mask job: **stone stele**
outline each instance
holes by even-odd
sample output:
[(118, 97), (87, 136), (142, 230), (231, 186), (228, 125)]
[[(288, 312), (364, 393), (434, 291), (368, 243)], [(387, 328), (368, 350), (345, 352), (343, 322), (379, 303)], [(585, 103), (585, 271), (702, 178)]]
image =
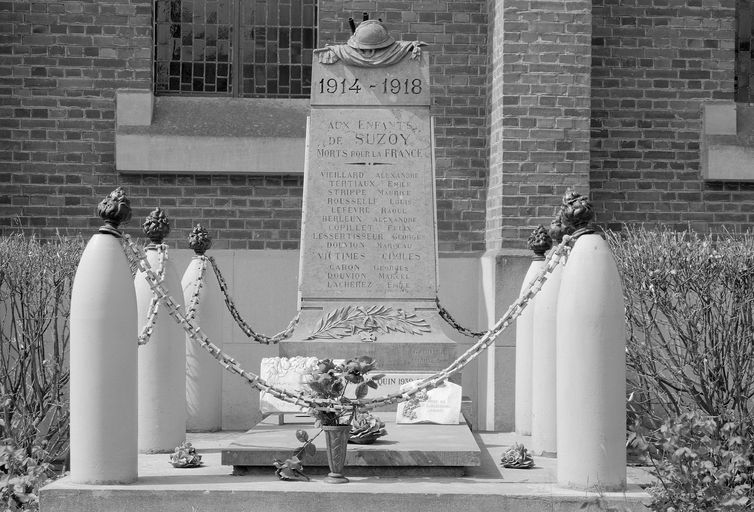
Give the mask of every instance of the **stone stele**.
[(435, 305), (437, 289), (437, 255), (432, 123), (429, 110), (429, 68), (427, 54), (419, 52), (387, 67), (369, 68), (348, 65), (340, 61), (333, 64), (313, 63), (312, 104), (307, 136), (299, 290), (301, 317), (292, 339), (280, 343), (280, 355), (343, 359), (365, 355), (376, 358), (380, 372), (431, 373), (443, 369), (456, 358), (456, 344), (443, 333)]

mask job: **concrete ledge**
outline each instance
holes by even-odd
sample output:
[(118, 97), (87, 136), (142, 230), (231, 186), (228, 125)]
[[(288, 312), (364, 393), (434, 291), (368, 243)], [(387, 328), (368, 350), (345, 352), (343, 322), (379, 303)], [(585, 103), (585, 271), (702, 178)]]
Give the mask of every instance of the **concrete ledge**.
[(117, 102), (116, 157), (116, 169), (121, 172), (158, 173), (262, 173), (303, 174), (305, 149), (306, 121), (309, 110), (308, 100), (289, 100), (238, 98), (172, 97), (153, 97), (149, 91), (118, 91)]
[(703, 163), (703, 169), (704, 179), (716, 181), (754, 181), (754, 147), (750, 146), (736, 145), (729, 144), (725, 145), (719, 144), (711, 144), (706, 147), (706, 157)]
[(268, 173), (303, 174), (304, 152), (304, 139), (284, 138), (216, 137), (134, 134), (116, 133), (116, 170), (124, 172), (223, 173)]

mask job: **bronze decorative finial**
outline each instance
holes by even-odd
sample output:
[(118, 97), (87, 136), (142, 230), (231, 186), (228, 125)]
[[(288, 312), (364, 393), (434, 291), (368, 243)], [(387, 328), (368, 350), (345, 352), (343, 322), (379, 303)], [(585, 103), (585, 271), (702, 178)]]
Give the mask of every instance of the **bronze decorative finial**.
[(198, 255), (202, 255), (211, 247), (212, 243), (207, 230), (199, 224), (197, 224), (188, 237), (188, 243), (190, 248)]
[(590, 201), (587, 197), (573, 191), (569, 191), (564, 195), (561, 213), (562, 223), (572, 233), (578, 230), (591, 230), (591, 224), (594, 217), (594, 211)]
[(146, 218), (142, 226), (143, 231), (150, 241), (152, 245), (162, 244), (163, 240), (170, 232), (170, 225), (169, 220), (165, 212), (161, 208), (157, 207)]
[(122, 187), (118, 187), (98, 204), (97, 211), (98, 215), (104, 220), (105, 224), (98, 229), (100, 233), (113, 235), (121, 238), (122, 234), (118, 228), (120, 224), (128, 222), (131, 218), (131, 212), (130, 201)]
[(547, 230), (543, 225), (539, 225), (532, 233), (529, 237), (527, 242), (528, 246), (535, 254), (534, 259), (537, 260), (544, 260), (546, 252), (552, 247), (552, 240)]
[(566, 234), (566, 229), (562, 222), (562, 207), (560, 207), (554, 216), (553, 220), (552, 220), (548, 229), (548, 234), (554, 244), (560, 244), (564, 235)]

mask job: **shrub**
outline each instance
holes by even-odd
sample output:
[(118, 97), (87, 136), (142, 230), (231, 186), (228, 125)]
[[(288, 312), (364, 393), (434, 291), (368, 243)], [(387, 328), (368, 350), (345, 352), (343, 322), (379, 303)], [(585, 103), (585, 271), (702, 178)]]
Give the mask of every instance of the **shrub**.
[(22, 233), (0, 238), (0, 439), (4, 442), (0, 470), (4, 472), (0, 492), (3, 503), (9, 509), (34, 508), (36, 504), (36, 491), (52, 472), (50, 462), (64, 460), (68, 451), (68, 429), (69, 413), (68, 390), (69, 371), (67, 361), (70, 296), (73, 278), (83, 247), (83, 240), (61, 238), (46, 243)]
[(690, 232), (653, 231), (639, 229), (606, 234), (622, 277), (626, 305), (628, 390), (629, 394), (629, 421), (656, 429), (665, 419), (678, 416), (687, 410), (698, 410), (711, 417), (728, 417), (747, 428), (752, 423), (750, 403), (754, 393), (754, 236), (750, 234), (734, 236), (705, 236)]
[(751, 510), (754, 505), (754, 444), (752, 440), (752, 432), (737, 422), (707, 416), (697, 411), (685, 413), (665, 423), (660, 430), (659, 447), (648, 447), (654, 466), (654, 474), (659, 481), (649, 490), (653, 496), (652, 510), (660, 512), (736, 511)]

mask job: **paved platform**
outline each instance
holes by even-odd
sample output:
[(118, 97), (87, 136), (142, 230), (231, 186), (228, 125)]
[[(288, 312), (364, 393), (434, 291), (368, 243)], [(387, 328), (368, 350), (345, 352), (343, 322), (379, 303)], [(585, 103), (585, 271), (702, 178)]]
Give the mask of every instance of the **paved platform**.
[(645, 512), (650, 499), (641, 486), (651, 482), (648, 474), (640, 468), (628, 467), (628, 489), (624, 492), (599, 494), (559, 488), (555, 484), (555, 458), (535, 457), (536, 468), (528, 470), (504, 469), (498, 464), (503, 451), (517, 441), (527, 444), (529, 439), (505, 433), (475, 433), (481, 452), (480, 465), (472, 468), (463, 477), (410, 477), (349, 476), (351, 483), (340, 485), (325, 484), (323, 475), (314, 476), (311, 482), (284, 482), (277, 479), (271, 464), (268, 472), (242, 476), (232, 475), (232, 467), (220, 464), (221, 450), (243, 432), (221, 432), (210, 434), (189, 434), (188, 438), (203, 456), (204, 467), (192, 469), (175, 469), (170, 465), (166, 454), (143, 455), (139, 457), (139, 480), (131, 485), (107, 486), (75, 485), (64, 477), (41, 490), (41, 512), (355, 512), (364, 511), (449, 512), (453, 511), (474, 512), (560, 512), (584, 510), (606, 510), (598, 507), (598, 500), (622, 511)]
[[(466, 423), (451, 425), (408, 424), (396, 424), (394, 418), (384, 420), (388, 435), (369, 445), (349, 444), (346, 459), (345, 475), (408, 476), (463, 476), (468, 468), (480, 466), (481, 450)], [(313, 438), (318, 430), (311, 423), (278, 425), (263, 422), (234, 439), (221, 451), (221, 464), (233, 466), (236, 474), (258, 473), (258, 468), (267, 471), (273, 459), (286, 460), (301, 443), (296, 440), (295, 433), (297, 429), (305, 429)], [(323, 472), (327, 466), (325, 435), (319, 435), (314, 441), (317, 450), (314, 455), (305, 459), (304, 464), (311, 470), (317, 466), (317, 473)]]

